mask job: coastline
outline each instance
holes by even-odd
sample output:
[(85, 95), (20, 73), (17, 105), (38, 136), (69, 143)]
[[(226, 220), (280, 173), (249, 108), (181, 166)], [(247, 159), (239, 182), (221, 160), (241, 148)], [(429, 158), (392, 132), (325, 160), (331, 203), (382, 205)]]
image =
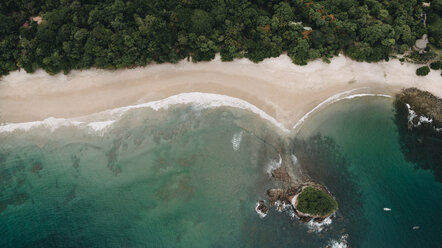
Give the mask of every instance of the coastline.
[[(40, 70), (32, 74), (16, 71), (0, 79), (0, 123), (18, 123), (44, 120), (51, 117), (58, 118), (76, 118), (108, 110), (157, 101), (183, 93), (200, 92), (228, 96), (251, 104), (288, 129), (297, 126), (298, 121), (322, 103), (333, 96), (348, 97), (350, 93), (354, 95), (392, 95), (404, 88), (413, 87), (428, 91), (437, 96), (442, 98), (442, 81), (438, 72), (432, 71), (424, 78), (414, 74), (419, 65), (402, 63), (397, 60), (376, 63), (356, 62), (342, 56), (333, 58), (329, 64), (316, 60), (305, 66), (298, 66), (292, 63), (289, 57), (285, 55), (275, 58), (268, 59), (256, 64), (244, 58), (230, 62), (222, 62), (218, 54), (214, 61), (194, 63), (185, 61), (174, 64), (155, 64), (133, 69), (124, 69), (112, 71), (93, 69), (72, 72), (67, 75), (59, 74), (51, 76)], [(199, 102), (198, 97), (192, 102)]]

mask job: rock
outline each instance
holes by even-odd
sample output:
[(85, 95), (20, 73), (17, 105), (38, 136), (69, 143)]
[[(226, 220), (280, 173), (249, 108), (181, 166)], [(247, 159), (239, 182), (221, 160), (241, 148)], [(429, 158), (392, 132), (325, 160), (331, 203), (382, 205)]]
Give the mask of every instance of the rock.
[(263, 218), (268, 214), (268, 210), (269, 210), (267, 206), (265, 205), (265, 201), (263, 200), (259, 200), (257, 204), (255, 209), (257, 213), (258, 213), (261, 218)]
[(282, 200), (284, 194), (284, 190), (282, 189), (270, 189), (267, 191), (267, 195), (269, 199), (271, 207), (272, 206), (274, 206), (274, 203), (279, 200)]
[[(436, 126), (442, 126), (442, 100), (437, 97), (426, 91), (422, 91), (416, 88), (407, 88), (397, 95), (396, 94), (396, 99), (399, 103), (408, 104), (411, 108), (415, 112), (417, 116), (424, 116), (430, 118), (434, 120)], [(417, 119), (412, 121), (418, 121)]]
[(291, 182), (292, 179), (290, 175), (285, 168), (286, 167), (281, 167), (272, 171), (272, 177), (282, 182)]

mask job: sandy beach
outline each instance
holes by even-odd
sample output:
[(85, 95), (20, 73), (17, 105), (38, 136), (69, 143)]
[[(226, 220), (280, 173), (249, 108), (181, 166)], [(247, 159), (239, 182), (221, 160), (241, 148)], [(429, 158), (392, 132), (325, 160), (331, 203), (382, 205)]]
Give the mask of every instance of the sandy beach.
[(43, 120), (50, 117), (61, 118), (72, 118), (120, 107), (160, 100), (177, 94), (195, 92), (219, 94), (241, 99), (259, 108), (286, 127), (291, 128), (305, 115), (325, 100), (345, 91), (344, 97), (353, 94), (378, 94), (393, 95), (403, 88), (414, 87), (428, 91), (442, 98), (442, 80), (439, 71), (432, 71), (425, 77), (416, 76), (415, 71), (418, 65), (402, 63), (397, 60), (377, 63), (359, 63), (342, 56), (333, 58), (330, 65), (319, 60), (311, 62), (306, 66), (295, 66), (285, 54), (277, 58), (267, 59), (260, 63), (256, 64), (245, 59), (236, 60), (232, 62), (221, 62), (219, 55), (213, 61), (196, 63), (185, 61), (175, 64), (158, 64), (132, 69), (125, 69), (112, 71), (93, 69), (72, 72), (67, 75), (59, 74), (51, 76), (40, 70), (32, 74), (28, 74), (22, 70), (13, 72), (0, 80), (0, 123), (17, 123)]

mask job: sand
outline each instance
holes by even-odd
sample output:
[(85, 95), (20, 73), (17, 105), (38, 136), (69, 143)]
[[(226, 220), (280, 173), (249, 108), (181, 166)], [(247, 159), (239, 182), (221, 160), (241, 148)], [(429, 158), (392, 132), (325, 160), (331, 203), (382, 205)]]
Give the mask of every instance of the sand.
[(43, 120), (50, 117), (61, 118), (72, 118), (120, 107), (160, 100), (181, 93), (196, 92), (220, 94), (241, 99), (256, 106), (288, 128), (293, 128), (299, 120), (322, 102), (336, 95), (340, 97), (355, 94), (376, 94), (393, 95), (403, 88), (414, 87), (429, 91), (437, 96), (442, 98), (442, 79), (439, 71), (432, 71), (425, 77), (416, 76), (415, 71), (418, 65), (402, 63), (397, 60), (375, 63), (358, 63), (343, 56), (332, 58), (330, 65), (319, 60), (310, 62), (307, 66), (295, 66), (285, 54), (277, 58), (267, 59), (260, 63), (256, 64), (245, 59), (236, 60), (232, 62), (221, 62), (219, 55), (213, 61), (196, 63), (185, 61), (175, 64), (154, 64), (133, 69), (107, 70), (92, 69), (72, 72), (67, 75), (59, 74), (51, 76), (40, 70), (32, 74), (16, 71), (0, 79), (0, 123), (19, 123)]

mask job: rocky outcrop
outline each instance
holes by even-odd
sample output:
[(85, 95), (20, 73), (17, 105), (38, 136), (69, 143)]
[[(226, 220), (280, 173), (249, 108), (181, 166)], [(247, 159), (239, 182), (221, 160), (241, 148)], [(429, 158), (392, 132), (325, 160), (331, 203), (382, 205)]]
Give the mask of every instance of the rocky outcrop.
[(257, 213), (258, 213), (261, 218), (264, 218), (267, 214), (269, 210), (267, 206), (266, 205), (264, 200), (259, 200), (257, 204), (255, 209)]
[(404, 90), (396, 96), (395, 105), (395, 123), (398, 129), (399, 139), (399, 143), (403, 154), (406, 160), (415, 164), (418, 169), (430, 170), (434, 173), (435, 181), (442, 182), (442, 153), (439, 151), (442, 143), (442, 100), (428, 92), (419, 90), (415, 88), (410, 88)]
[(316, 222), (321, 223), (325, 218), (333, 216), (334, 212), (326, 216), (320, 216), (310, 215), (302, 212), (296, 209), (296, 198), (302, 191), (306, 187), (313, 187), (319, 189), (323, 191), (329, 195), (332, 196), (324, 186), (320, 184), (313, 182), (306, 182), (306, 183), (294, 186), (284, 189), (276, 188), (278, 189), (269, 189), (267, 192), (267, 196), (269, 200), (271, 207), (276, 207), (277, 211), (281, 211), (288, 207), (292, 209), (299, 220), (306, 223), (312, 220)]
[(396, 96), (397, 105), (398, 104), (408, 105), (408, 109), (414, 112), (415, 116), (410, 120), (414, 125), (418, 125), (420, 119), (424, 118), (431, 119), (434, 126), (442, 127), (442, 99), (439, 98), (426, 91), (422, 91), (416, 88), (409, 88), (404, 90)]

